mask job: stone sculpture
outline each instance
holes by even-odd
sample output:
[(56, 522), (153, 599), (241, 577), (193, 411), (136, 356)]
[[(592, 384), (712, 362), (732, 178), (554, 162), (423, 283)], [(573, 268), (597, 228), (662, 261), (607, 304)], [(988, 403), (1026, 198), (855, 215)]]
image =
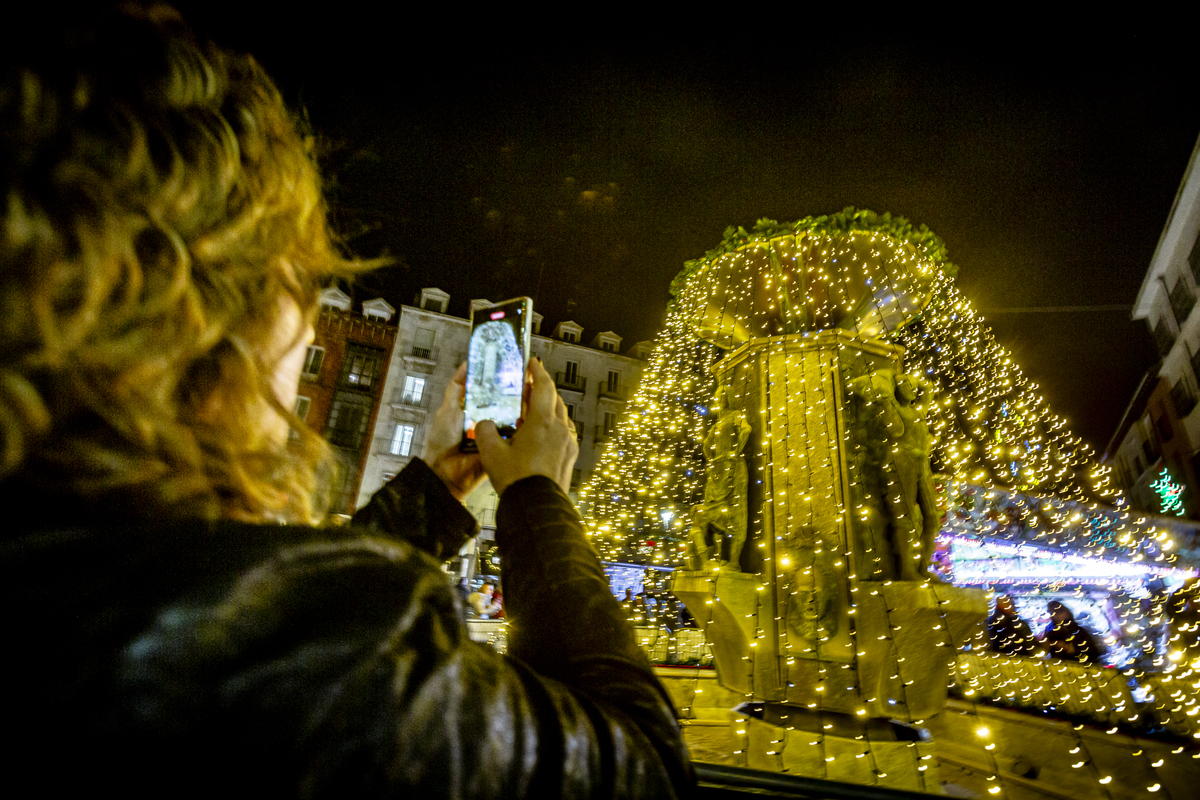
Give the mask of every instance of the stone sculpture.
[[(722, 565), (733, 571), (740, 571), (740, 555), (746, 539), (748, 514), (747, 494), (748, 488), (748, 470), (743, 452), (752, 430), (743, 411), (731, 407), (728, 387), (723, 385), (718, 388), (715, 400), (717, 417), (704, 441), (707, 473), (701, 524), (702, 536), (708, 525), (724, 535), (727, 546), (727, 558), (720, 559)], [(726, 553), (726, 547), (717, 545), (718, 558)]]
[(691, 507), (687, 524), (689, 541), (688, 545), (689, 565), (692, 570), (703, 570), (712, 562), (716, 561), (718, 555), (704, 511), (704, 504), (696, 504)]
[[(935, 538), (940, 526), (940, 512), (937, 506), (929, 459), (932, 442), (925, 419), (933, 386), (923, 379), (887, 368), (849, 381), (849, 391), (866, 403), (870, 429), (860, 432), (864, 438), (879, 437), (888, 445), (879, 465), (875, 466), (881, 473), (884, 503), (890, 517), (889, 550), (895, 554), (896, 570), (895, 579), (920, 581), (936, 577), (930, 568)], [(924, 389), (924, 400), (917, 402), (917, 388)]]

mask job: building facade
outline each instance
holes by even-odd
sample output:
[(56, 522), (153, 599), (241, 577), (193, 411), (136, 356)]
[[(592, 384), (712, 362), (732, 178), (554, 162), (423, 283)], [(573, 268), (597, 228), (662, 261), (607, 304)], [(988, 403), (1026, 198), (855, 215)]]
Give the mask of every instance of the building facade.
[(351, 310), (351, 298), (337, 288), (322, 291), (320, 312), (314, 326), (315, 337), (307, 352), (294, 412), (315, 432), (323, 436), (332, 446), (338, 467), (331, 512), (343, 515), (353, 514), (359, 490), (359, 482), (370, 451), (369, 433), (374, 427), (398, 329), (391, 321), (396, 310), (380, 297), (362, 303), (358, 314)]
[[(1151, 368), (1132, 400), (1105, 453), (1105, 461), (1113, 467), (1134, 508), (1155, 513), (1182, 514), (1200, 519), (1200, 405), (1200, 313), (1197, 309), (1197, 290), (1200, 285), (1200, 170), (1197, 163), (1200, 144), (1198, 140), (1136, 300), (1132, 316), (1145, 321), (1154, 338), (1162, 361)], [(1172, 497), (1177, 497), (1183, 509), (1173, 506)]]
[[(370, 496), (422, 451), (431, 416), (439, 405), (457, 367), (466, 360), (470, 334), (470, 319), (448, 315), (449, 296), (436, 288), (423, 289), (411, 305), (402, 306), (398, 315), (396, 342), (382, 391), (383, 402), (375, 423), (357, 494), (357, 506), (364, 505)], [(534, 314), (530, 356), (538, 356), (552, 376), (579, 433), (579, 453), (572, 479), (572, 498), (594, 468), (601, 450), (614, 430), (628, 398), (637, 385), (651, 343), (643, 341), (621, 353), (622, 338), (609, 330), (599, 334), (583, 345), (583, 329), (574, 322), (561, 322), (550, 336), (540, 335), (541, 315)], [(497, 497), (487, 481), (465, 503), (483, 527), (483, 549), (492, 535)], [(472, 300), (471, 309), (493, 305), (489, 300)], [(466, 557), (460, 567), (462, 574), (473, 572)]]

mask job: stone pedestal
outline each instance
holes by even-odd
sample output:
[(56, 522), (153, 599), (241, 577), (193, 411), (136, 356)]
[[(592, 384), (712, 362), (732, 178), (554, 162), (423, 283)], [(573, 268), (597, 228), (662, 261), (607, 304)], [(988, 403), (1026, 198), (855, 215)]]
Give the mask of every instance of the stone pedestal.
[(741, 738), (747, 767), (870, 785), (881, 785), (931, 793), (939, 792), (938, 769), (933, 745), (926, 731), (886, 720), (866, 720), (830, 712), (815, 712), (793, 707), (765, 705), (735, 710), (735, 730), (745, 731)]
[(857, 584), (857, 629), (860, 651), (867, 653), (858, 659), (858, 676), (861, 694), (868, 716), (915, 721), (924, 720), (939, 712), (946, 702), (951, 670), (957, 648), (981, 628), (988, 610), (984, 591), (934, 583), (864, 581)]
[(701, 571), (676, 571), (672, 585), (672, 592), (683, 601), (695, 620), (705, 631), (722, 687), (756, 698), (765, 693), (771, 695), (770, 699), (782, 699), (784, 694), (780, 688), (774, 655), (756, 658), (758, 646), (763, 644), (758, 629), (761, 613), (760, 604), (764, 597), (759, 576), (715, 568)]

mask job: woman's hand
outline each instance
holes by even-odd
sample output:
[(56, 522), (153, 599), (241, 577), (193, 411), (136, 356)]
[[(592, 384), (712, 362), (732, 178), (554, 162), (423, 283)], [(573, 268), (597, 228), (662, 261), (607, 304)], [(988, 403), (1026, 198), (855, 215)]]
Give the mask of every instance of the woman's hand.
[(466, 366), (465, 361), (457, 370), (446, 390), (441, 404), (434, 414), (424, 446), (421, 458), (441, 479), (455, 498), (461, 502), (481, 483), (484, 477), (484, 470), (478, 453), (463, 453), (460, 449), (463, 427), (463, 412), (462, 405), (465, 392)]
[(565, 405), (555, 390), (553, 381), (539, 360), (530, 361), (529, 372), (533, 382), (523, 423), (509, 441), (502, 439), (491, 421), (482, 421), (476, 428), (477, 444), (482, 463), (498, 495), (514, 482), (532, 475), (544, 475), (555, 481), (565, 493), (569, 490), (572, 472), (578, 453), (578, 446), (574, 423), (568, 418)]

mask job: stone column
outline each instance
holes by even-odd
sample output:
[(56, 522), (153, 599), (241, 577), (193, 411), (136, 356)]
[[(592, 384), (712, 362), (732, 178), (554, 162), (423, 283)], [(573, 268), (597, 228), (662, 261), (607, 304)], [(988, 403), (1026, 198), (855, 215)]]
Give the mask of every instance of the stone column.
[(900, 372), (900, 348), (835, 329), (819, 332), (753, 339), (725, 356), (713, 369), (730, 407), (742, 411), (753, 430), (744, 452), (749, 478), (745, 500), (749, 515), (746, 540), (737, 563), (721, 563), (722, 543), (718, 540), (694, 569), (677, 571), (672, 588), (707, 632), (722, 685), (755, 700), (864, 718), (920, 720), (937, 712), (945, 701), (949, 667), (955, 646), (982, 624), (986, 611), (985, 593), (928, 581), (899, 581), (889, 537), (905, 528), (884, 499), (889, 473), (880, 464), (890, 456), (867, 420), (870, 411), (848, 390), (851, 380), (885, 371)]

